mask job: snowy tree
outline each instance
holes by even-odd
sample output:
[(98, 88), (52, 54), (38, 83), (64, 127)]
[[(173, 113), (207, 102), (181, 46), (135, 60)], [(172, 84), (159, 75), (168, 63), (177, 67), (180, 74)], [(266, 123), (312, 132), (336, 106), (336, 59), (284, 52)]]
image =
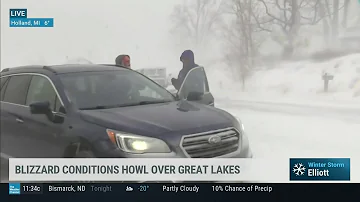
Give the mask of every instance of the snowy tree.
[(222, 2), (218, 0), (185, 0), (183, 3), (175, 6), (172, 13), (171, 18), (173, 25), (172, 29), (170, 31), (175, 40), (174, 40), (182, 49), (185, 47), (191, 47), (197, 50), (203, 51), (207, 49), (211, 43), (214, 36), (216, 36), (219, 31), (219, 25), (222, 21), (222, 18), (220, 10), (221, 8)]
[(226, 50), (226, 60), (234, 71), (236, 75), (240, 76), (243, 86), (243, 91), (245, 88), (245, 82), (246, 78), (255, 64), (254, 59), (258, 53), (258, 49), (262, 42), (262, 39), (259, 34), (259, 32), (266, 28), (259, 29), (258, 27), (264, 24), (262, 21), (263, 16), (260, 14), (263, 13), (259, 9), (259, 3), (255, 1), (247, 0), (232, 0), (226, 2), (225, 12), (228, 14), (228, 21), (231, 22), (227, 24), (223, 27)]

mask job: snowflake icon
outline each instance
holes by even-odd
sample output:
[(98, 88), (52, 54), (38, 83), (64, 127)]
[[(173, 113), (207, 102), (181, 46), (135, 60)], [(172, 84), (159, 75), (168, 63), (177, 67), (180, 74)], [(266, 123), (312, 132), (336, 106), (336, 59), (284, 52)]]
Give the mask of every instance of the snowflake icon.
[(298, 163), (300, 164), (295, 164), (293, 168), (293, 171), (296, 176), (304, 175), (306, 168), (302, 163)]

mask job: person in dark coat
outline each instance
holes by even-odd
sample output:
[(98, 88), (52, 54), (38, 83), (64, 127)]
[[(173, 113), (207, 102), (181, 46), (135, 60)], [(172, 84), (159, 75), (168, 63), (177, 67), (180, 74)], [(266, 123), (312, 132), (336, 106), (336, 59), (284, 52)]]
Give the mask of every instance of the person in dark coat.
[(183, 63), (183, 67), (180, 71), (178, 77), (179, 78), (172, 78), (171, 81), (173, 86), (178, 90), (179, 90), (188, 72), (193, 68), (198, 67), (198, 66), (195, 62), (194, 54), (193, 51), (189, 50), (185, 50), (181, 55), (180, 57), (180, 61)]
[(121, 66), (128, 68), (131, 68), (130, 57), (129, 55), (123, 54), (118, 56), (117, 56), (115, 60), (115, 64)]

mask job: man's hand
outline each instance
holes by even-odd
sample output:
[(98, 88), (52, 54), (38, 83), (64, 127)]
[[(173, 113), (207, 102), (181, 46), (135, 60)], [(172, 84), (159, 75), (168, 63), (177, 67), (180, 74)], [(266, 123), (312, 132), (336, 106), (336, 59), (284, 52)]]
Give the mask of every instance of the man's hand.
[(171, 80), (172, 84), (175, 88), (175, 89), (179, 90), (178, 87), (179, 89), (178, 83), (178, 79), (172, 78)]
[(177, 79), (173, 78), (172, 77), (171, 82), (174, 87), (177, 82)]

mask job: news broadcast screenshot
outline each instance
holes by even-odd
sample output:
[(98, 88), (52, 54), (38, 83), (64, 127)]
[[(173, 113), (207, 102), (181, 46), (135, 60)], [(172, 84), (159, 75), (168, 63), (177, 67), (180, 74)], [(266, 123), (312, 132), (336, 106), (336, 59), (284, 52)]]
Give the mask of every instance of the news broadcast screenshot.
[(268, 202), (317, 201), (360, 201), (360, 0), (134, 0), (1, 0), (1, 146), (0, 201), (109, 201), (238, 201), (264, 201)]

